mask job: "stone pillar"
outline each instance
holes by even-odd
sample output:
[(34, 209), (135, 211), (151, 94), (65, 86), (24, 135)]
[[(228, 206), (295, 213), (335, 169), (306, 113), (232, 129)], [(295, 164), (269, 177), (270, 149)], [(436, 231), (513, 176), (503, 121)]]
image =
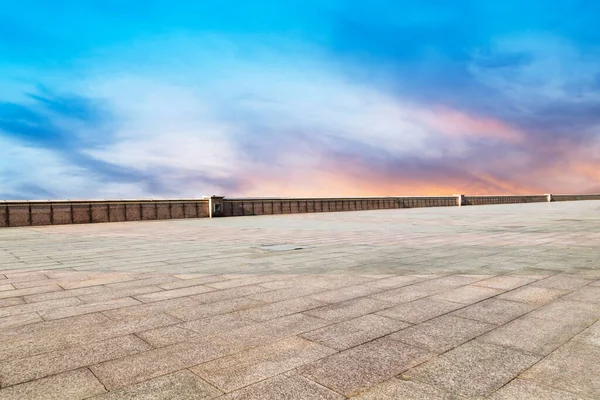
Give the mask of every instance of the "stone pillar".
[(552, 194), (545, 194), (547, 201), (548, 202), (552, 202)]
[(209, 216), (210, 218), (223, 216), (223, 209), (224, 207), (223, 202), (224, 196), (218, 196), (212, 195), (214, 196), (205, 196), (209, 201)]
[(462, 206), (464, 203), (464, 194), (455, 194), (452, 196), (456, 197), (456, 205), (458, 206)]

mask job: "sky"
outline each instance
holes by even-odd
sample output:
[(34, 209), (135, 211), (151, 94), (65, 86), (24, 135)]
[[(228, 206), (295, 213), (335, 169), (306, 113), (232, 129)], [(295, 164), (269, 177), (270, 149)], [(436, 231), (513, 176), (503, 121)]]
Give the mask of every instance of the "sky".
[(301, 196), (377, 196), (479, 194), (568, 193), (600, 192), (600, 37), (598, 1), (430, 0), (426, 1), (380, 0), (204, 0), (200, 1), (126, 0), (0, 0), (0, 199), (191, 198), (215, 194), (231, 197)]

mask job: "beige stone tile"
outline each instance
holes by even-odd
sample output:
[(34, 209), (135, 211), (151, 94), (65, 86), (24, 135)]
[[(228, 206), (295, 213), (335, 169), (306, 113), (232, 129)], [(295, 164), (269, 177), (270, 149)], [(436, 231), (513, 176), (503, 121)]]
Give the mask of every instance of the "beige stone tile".
[(464, 286), (435, 295), (431, 297), (432, 299), (450, 301), (465, 304), (473, 304), (504, 292), (501, 290), (471, 285), (468, 286)]
[(294, 372), (289, 372), (265, 380), (231, 393), (223, 397), (223, 400), (255, 400), (262, 399), (266, 400), (271, 399), (300, 400), (314, 399), (315, 400), (342, 400), (346, 398), (317, 383), (303, 377)]
[(33, 312), (32, 313), (28, 313), (13, 315), (8, 316), (0, 318), (0, 329), (4, 330), (12, 328), (30, 324), (38, 322), (43, 321), (41, 317), (37, 313)]
[(77, 297), (86, 303), (92, 303), (127, 297), (135, 296), (143, 294), (158, 292), (164, 290), (156, 286), (149, 285), (151, 286), (141, 286), (128, 288), (118, 289), (113, 289), (106, 287), (109, 289), (98, 293), (86, 294)]
[(568, 295), (564, 296), (564, 299), (568, 300), (584, 302), (591, 303), (600, 303), (600, 286), (588, 286), (577, 289)]
[(43, 319), (50, 320), (69, 317), (78, 315), (94, 313), (96, 312), (127, 307), (139, 304), (141, 303), (133, 298), (125, 297), (127, 298), (122, 298), (98, 302), (79, 305), (52, 310), (44, 310), (39, 312)]
[(230, 331), (244, 326), (257, 324), (255, 323), (257, 322), (243, 317), (238, 313), (229, 313), (191, 321), (178, 325), (186, 329), (191, 330), (203, 336), (207, 336)]
[(1, 308), (0, 309), (0, 318), (7, 316), (20, 314), (29, 313), (57, 308), (67, 307), (82, 304), (82, 302), (76, 298), (73, 297), (69, 298), (26, 304), (22, 304)]
[(191, 298), (201, 303), (212, 303), (229, 299), (247, 296), (252, 299), (261, 301), (263, 300), (259, 298), (255, 298), (251, 295), (253, 295), (265, 292), (269, 290), (259, 286), (255, 285), (251, 285), (247, 286), (242, 286), (229, 289), (225, 289), (201, 294), (197, 295), (191, 296)]
[(152, 348), (140, 339), (134, 336), (130, 335), (115, 338), (104, 341), (73, 347), (58, 351), (10, 361), (0, 364), (0, 384), (4, 387), (68, 371), (147, 350)]
[(507, 290), (511, 290), (528, 284), (536, 281), (536, 279), (524, 276), (512, 275), (504, 275), (498, 276), (477, 282), (472, 285), (488, 287), (496, 289)]
[(455, 395), (423, 383), (414, 381), (393, 378), (389, 380), (376, 385), (360, 395), (351, 398), (354, 400), (440, 400), (456, 400), (465, 399), (464, 397)]
[(256, 321), (266, 321), (271, 319), (314, 309), (326, 305), (327, 303), (306, 297), (293, 299), (279, 302), (258, 306), (242, 312), (241, 315)]
[(209, 287), (200, 285), (198, 286), (187, 287), (183, 288), (170, 290), (166, 290), (158, 292), (135, 296), (135, 299), (145, 303), (153, 302), (157, 301), (189, 296), (197, 294), (209, 292), (215, 290)]
[(370, 295), (382, 291), (380, 288), (361, 285), (354, 285), (356, 286), (351, 286), (333, 290), (310, 295), (310, 298), (329, 303), (336, 303), (356, 298)]
[(465, 306), (462, 304), (430, 298), (423, 298), (417, 300), (401, 304), (377, 313), (379, 315), (404, 321), (411, 323), (419, 323), (450, 312)]
[(202, 336), (191, 330), (185, 328), (180, 324), (153, 329), (136, 334), (145, 341), (154, 347), (161, 347), (199, 338)]
[(312, 331), (301, 335), (302, 337), (307, 339), (337, 350), (344, 350), (378, 338), (408, 327), (410, 324), (373, 314), (370, 314)]
[(404, 373), (408, 378), (428, 384), (440, 390), (464, 396), (468, 398), (482, 398), (488, 396), (506, 384), (540, 359), (540, 357), (525, 354), (506, 348), (472, 341), (457, 348), (424, 364), (414, 368)]
[(381, 279), (366, 283), (364, 285), (377, 288), (388, 289), (395, 288), (409, 285), (423, 280), (417, 277), (408, 275), (402, 276), (395, 276), (387, 278)]
[(550, 302), (568, 293), (568, 291), (564, 290), (541, 287), (535, 287), (530, 285), (516, 289), (512, 291), (502, 294), (496, 298), (500, 299), (521, 302), (539, 305), (542, 305)]
[(480, 338), (481, 341), (521, 351), (539, 355), (546, 355), (565, 343), (581, 331), (586, 328), (587, 324), (583, 323), (574, 324), (570, 321), (560, 321), (535, 318), (529, 315), (526, 315), (497, 328)]
[(535, 305), (531, 304), (502, 300), (496, 298), (492, 298), (469, 306), (456, 311), (450, 314), (450, 315), (481, 321), (492, 324), (502, 325), (529, 312), (535, 308)]
[(71, 371), (41, 379), (6, 388), (0, 389), (0, 399), (5, 400), (61, 400), (70, 399), (74, 400), (85, 399), (105, 391), (103, 386), (88, 369), (80, 369), (75, 371)]
[(213, 275), (209, 276), (198, 277), (190, 279), (180, 279), (167, 282), (157, 285), (163, 289), (169, 290), (188, 287), (201, 285), (209, 283), (221, 282), (227, 279), (219, 275)]
[(384, 381), (404, 371), (429, 359), (432, 355), (426, 351), (386, 338), (382, 338), (330, 356), (300, 368), (299, 372), (306, 377), (347, 396), (355, 395), (374, 385)]
[(26, 302), (21, 298), (9, 298), (5, 299), (1, 299), (0, 302), (0, 308), (5, 307), (15, 306), (16, 305), (23, 304)]
[(580, 341), (571, 341), (560, 348), (522, 374), (523, 378), (532, 380), (548, 386), (590, 398), (597, 398), (600, 393), (600, 379), (598, 379), (598, 372), (600, 369), (600, 346), (595, 345)]
[(246, 277), (238, 279), (234, 279), (218, 282), (210, 283), (206, 285), (212, 288), (217, 289), (225, 289), (237, 287), (242, 286), (252, 285), (269, 281), (278, 279), (275, 275), (267, 276), (260, 276), (254, 276)]
[(205, 400), (212, 399), (221, 395), (223, 393), (212, 386), (188, 370), (182, 370), (177, 372), (159, 377), (128, 387), (100, 395), (93, 398), (95, 400), (162, 400), (166, 399)]
[(14, 290), (15, 288), (16, 287), (11, 284), (0, 284), (0, 292), (10, 290)]
[(524, 400), (584, 400), (584, 399), (573, 394), (554, 388), (548, 386), (544, 386), (536, 382), (522, 379), (515, 379), (506, 385), (489, 397), (490, 400), (511, 400), (515, 399)]
[(305, 312), (305, 314), (313, 316), (325, 320), (338, 322), (354, 318), (359, 316), (376, 312), (388, 308), (392, 307), (392, 304), (386, 302), (368, 298), (360, 298), (332, 304), (326, 306)]
[(529, 316), (544, 319), (569, 322), (573, 324), (591, 324), (600, 318), (600, 304), (592, 303), (585, 303), (560, 299), (543, 306), (535, 310), (528, 314)]
[(45, 293), (28, 295), (24, 296), (25, 301), (28, 303), (40, 302), (61, 299), (69, 297), (73, 297), (96, 293), (104, 292), (108, 292), (110, 290), (105, 286), (93, 286), (95, 287), (90, 287), (75, 289), (56, 291)]
[(102, 313), (113, 320), (119, 320), (143, 317), (149, 315), (167, 312), (175, 312), (180, 309), (188, 309), (199, 305), (199, 303), (187, 297), (177, 298), (150, 303), (140, 304), (128, 307), (115, 309), (106, 311)]
[(573, 290), (589, 284), (592, 281), (562, 274), (558, 274), (560, 275), (555, 275), (542, 280), (540, 280), (532, 284), (532, 286), (539, 287), (564, 290)]
[(48, 285), (44, 286), (41, 286), (21, 289), (9, 290), (4, 291), (0, 292), (0, 299), (4, 299), (14, 297), (19, 297), (36, 294), (43, 293), (58, 291), (64, 290), (60, 286), (56, 285)]
[(482, 322), (451, 316), (441, 316), (423, 323), (402, 330), (389, 336), (389, 338), (400, 341), (409, 345), (422, 348), (432, 352), (441, 353), (458, 346), (463, 343), (476, 337), (496, 327), (496, 326)]
[(264, 302), (241, 297), (212, 303), (196, 305), (192, 307), (175, 309), (167, 312), (184, 321), (189, 321), (208, 317), (242, 310), (251, 309), (254, 307), (261, 306)]
[(267, 345), (255, 348), (190, 368), (190, 370), (213, 384), (218, 388), (226, 392), (232, 391), (284, 372), (299, 366), (324, 357), (336, 352), (334, 350), (304, 339), (296, 337), (291, 337)]
[(253, 299), (271, 303), (272, 302), (278, 302), (311, 295), (321, 293), (327, 290), (320, 287), (308, 286), (304, 286), (300, 285), (300, 286), (279, 289), (273, 290), (265, 289), (265, 291), (257, 294), (253, 294), (248, 297)]

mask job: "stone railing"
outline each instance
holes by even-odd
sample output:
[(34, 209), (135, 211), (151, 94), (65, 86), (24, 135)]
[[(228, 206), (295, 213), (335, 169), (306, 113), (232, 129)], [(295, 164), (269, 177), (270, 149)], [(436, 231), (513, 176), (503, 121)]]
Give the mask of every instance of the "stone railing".
[(600, 200), (600, 194), (581, 194), (563, 195), (546, 194), (542, 195), (498, 196), (474, 196), (464, 195), (442, 196), (372, 197), (342, 198), (226, 198), (218, 196), (205, 197), (197, 199), (151, 200), (84, 200), (30, 201), (0, 201), (0, 227), (32, 226), (153, 220), (260, 215), (353, 211), (427, 207), (436, 207), (524, 203), (557, 201)]

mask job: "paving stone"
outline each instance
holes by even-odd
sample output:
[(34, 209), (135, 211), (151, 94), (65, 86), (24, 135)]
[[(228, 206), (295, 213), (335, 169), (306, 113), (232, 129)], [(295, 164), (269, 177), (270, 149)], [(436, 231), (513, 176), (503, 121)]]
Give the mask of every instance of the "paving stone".
[(257, 322), (243, 317), (238, 313), (227, 313), (229, 314), (224, 314), (187, 322), (179, 325), (180, 326), (186, 329), (191, 330), (203, 336), (207, 336), (230, 331), (234, 329), (249, 325), (253, 325)]
[(200, 286), (195, 286), (177, 289), (169, 290), (135, 296), (135, 299), (145, 303), (153, 302), (157, 301), (189, 296), (202, 293), (213, 291), (214, 289), (206, 286), (198, 285)]
[(131, 385), (174, 372), (214, 359), (227, 355), (236, 350), (230, 344), (212, 337), (184, 342), (139, 353), (117, 359), (94, 365), (90, 367), (96, 377), (110, 390)]
[(584, 302), (591, 303), (600, 303), (600, 286), (597, 287), (593, 286), (588, 286), (577, 289), (571, 293), (565, 296), (564, 295), (564, 299), (568, 300)]
[(493, 394), (489, 399), (492, 400), (511, 400), (515, 399), (526, 400), (584, 400), (584, 399), (573, 394), (554, 388), (544, 386), (532, 381), (521, 379), (515, 379)]
[(45, 301), (56, 300), (71, 297), (103, 292), (107, 292), (110, 290), (105, 286), (93, 286), (95, 287), (90, 287), (75, 289), (56, 291), (38, 294), (27, 295), (23, 297), (27, 303), (41, 302)]
[(75, 370), (41, 379), (6, 388), (0, 389), (0, 398), (3, 400), (59, 400), (70, 399), (74, 400), (85, 399), (95, 395), (106, 391), (103, 386), (88, 369)]
[(274, 303), (273, 303), (252, 308), (241, 313), (245, 317), (258, 321), (264, 321), (283, 316), (314, 309), (326, 305), (327, 303), (306, 297), (303, 297)]
[(440, 353), (455, 347), (484, 333), (496, 327), (493, 325), (478, 321), (451, 316), (441, 316), (423, 323), (402, 330), (389, 336), (389, 338), (400, 341), (407, 344), (425, 349), (432, 352)]
[(44, 286), (40, 286), (28, 288), (2, 291), (0, 293), (0, 299), (5, 299), (13, 297), (20, 297), (35, 294), (44, 293), (64, 290), (60, 286), (56, 285), (48, 285)]
[(500, 299), (521, 302), (539, 305), (542, 305), (550, 302), (568, 293), (567, 290), (556, 289), (530, 286), (525, 286), (506, 293), (502, 294), (496, 298)]
[(189, 329), (184, 328), (181, 324), (158, 328), (138, 333), (137, 335), (152, 346), (157, 348), (199, 338), (202, 337), (195, 332)]
[(583, 279), (561, 274), (555, 275), (542, 280), (539, 280), (531, 285), (537, 287), (542, 287), (554, 289), (567, 290), (573, 290), (586, 285), (591, 282), (589, 280)]
[(305, 400), (309, 399), (320, 400), (341, 400), (346, 398), (332, 391), (327, 388), (301, 376), (294, 372), (288, 372), (251, 385), (222, 397), (223, 400), (269, 400), (273, 399), (288, 400)]
[(92, 398), (95, 400), (159, 400), (169, 399), (204, 400), (216, 398), (223, 393), (212, 386), (188, 370), (183, 370), (177, 372), (145, 381), (135, 385), (100, 395)]
[(376, 385), (362, 394), (351, 398), (354, 400), (394, 400), (398, 399), (407, 400), (457, 400), (464, 399), (464, 397), (449, 393), (419, 382), (393, 378), (377, 385)]
[(573, 393), (582, 396), (586, 396), (590, 398), (598, 398), (600, 395), (600, 379), (597, 372), (600, 371), (600, 346), (594, 345), (580, 341), (571, 341), (560, 348), (522, 374), (523, 378), (533, 380), (542, 384)]
[(139, 304), (139, 301), (133, 299), (133, 298), (125, 297), (127, 298), (122, 298), (110, 300), (67, 307), (51, 310), (44, 310), (38, 312), (43, 319), (50, 320), (69, 317), (78, 315), (87, 314), (108, 310), (122, 308)]
[(152, 348), (140, 339), (134, 336), (130, 335), (93, 343), (58, 351), (10, 361), (0, 364), (0, 385), (4, 387), (75, 369), (147, 350)]
[(509, 349), (493, 345), (471, 341), (447, 353), (404, 373), (408, 378), (432, 385), (438, 389), (464, 396), (470, 398), (479, 398), (488, 396), (506, 384), (540, 359), (540, 357), (525, 354)]
[(319, 293), (315, 294), (309, 296), (310, 298), (325, 302), (332, 303), (336, 303), (352, 299), (369, 295), (380, 292), (381, 290), (380, 288), (360, 285), (356, 285)]
[(247, 297), (252, 299), (271, 303), (272, 302), (277, 302), (291, 299), (300, 297), (309, 296), (315, 294), (322, 293), (326, 290), (321, 287), (305, 286), (299, 286), (295, 287), (289, 287), (274, 290), (264, 289), (265, 291), (262, 293), (254, 294)]
[(104, 311), (103, 314), (114, 320), (120, 320), (143, 317), (149, 315), (167, 312), (174, 313), (180, 309), (189, 309), (199, 305), (198, 302), (187, 297), (178, 298), (142, 304), (137, 303), (133, 306)]
[(181, 288), (202, 285), (208, 283), (213, 283), (217, 282), (226, 281), (226, 279), (219, 275), (211, 275), (213, 276), (196, 277), (198, 278), (174, 280), (162, 283), (158, 285), (160, 288), (168, 290), (176, 289)]
[(14, 288), (16, 287), (11, 284), (0, 284), (0, 292), (3, 291), (12, 290), (16, 289)]
[(421, 281), (422, 279), (418, 277), (407, 275), (403, 276), (395, 276), (383, 279), (381, 279), (371, 282), (365, 283), (365, 285), (377, 288), (387, 289), (400, 287), (405, 286)]
[(301, 335), (304, 338), (338, 350), (344, 350), (389, 334), (410, 326), (410, 324), (373, 314), (356, 318), (309, 332)]
[(186, 308), (179, 308), (167, 311), (170, 314), (184, 321), (189, 321), (208, 317), (247, 309), (260, 306), (265, 303), (247, 298), (236, 298), (218, 302), (196, 305)]
[(565, 321), (574, 324), (591, 324), (600, 318), (600, 304), (590, 303), (584, 303), (560, 299), (539, 308), (529, 314), (530, 316), (543, 319), (547, 319), (559, 321)]
[(212, 303), (226, 300), (239, 297), (247, 296), (254, 300), (264, 301), (261, 299), (252, 297), (251, 295), (267, 292), (269, 289), (264, 288), (256, 285), (251, 285), (247, 286), (242, 286), (229, 289), (214, 291), (192, 296), (190, 297), (200, 303)]
[(368, 298), (360, 298), (332, 304), (305, 312), (305, 314), (329, 321), (333, 321), (337, 322), (376, 312), (390, 307), (393, 305), (386, 302)]
[(426, 351), (385, 338), (376, 340), (330, 356), (298, 369), (302, 375), (347, 396), (358, 394), (371, 386), (384, 381), (430, 358), (432, 355)]
[(502, 325), (529, 312), (535, 308), (535, 305), (510, 301), (502, 300), (496, 298), (492, 298), (469, 306), (456, 311), (450, 314), (451, 315), (480, 321), (492, 324)]
[(573, 338), (574, 341), (581, 341), (593, 345), (600, 346), (600, 320), (589, 327)]
[(81, 300), (73, 297), (72, 298), (68, 298), (28, 304), (22, 304), (0, 308), (0, 318), (7, 316), (20, 314), (29, 313), (57, 308), (72, 306), (82, 304)]
[(432, 296), (432, 299), (450, 301), (465, 304), (472, 304), (497, 295), (503, 292), (501, 290), (484, 287), (480, 287), (472, 285), (467, 285)]
[(252, 276), (246, 277), (239, 279), (233, 279), (225, 281), (210, 283), (206, 284), (206, 286), (216, 289), (225, 289), (237, 287), (242, 286), (252, 285), (265, 282), (272, 280), (276, 280), (276, 278), (272, 276), (262, 276)]
[(11, 298), (1, 299), (0, 302), (0, 308), (5, 307), (13, 306), (25, 303), (25, 302), (22, 298), (18, 298), (14, 297), (16, 298)]
[(298, 337), (291, 337), (263, 346), (252, 349), (193, 367), (189, 369), (225, 392), (229, 392), (300, 366), (334, 353), (335, 350)]
[(3, 330), (20, 326), (31, 324), (37, 322), (43, 321), (41, 317), (37, 313), (33, 312), (33, 313), (20, 314), (7, 316), (0, 319), (0, 329)]
[(536, 281), (536, 279), (530, 277), (522, 276), (506, 275), (498, 276), (488, 279), (476, 282), (472, 285), (488, 287), (496, 289), (507, 290), (511, 290), (528, 284)]
[(402, 304), (379, 312), (376, 314), (412, 323), (419, 323), (450, 312), (459, 308), (464, 307), (464, 305), (446, 301), (428, 298), (421, 299)]
[(464, 276), (448, 276), (424, 281), (384, 292), (379, 293), (369, 296), (378, 300), (394, 303), (402, 303), (412, 301), (465, 285), (469, 284), (478, 280), (476, 279)]
[(561, 345), (565, 343), (588, 326), (586, 323), (573, 324), (573, 322), (566, 320), (552, 320), (536, 318), (526, 315), (497, 328), (479, 339), (484, 342), (490, 343), (538, 355), (547, 355)]
[(157, 286), (144, 286), (127, 288), (119, 289), (109, 289), (106, 291), (78, 296), (79, 299), (86, 303), (93, 303), (105, 301), (115, 299), (134, 296), (162, 291), (162, 289)]

